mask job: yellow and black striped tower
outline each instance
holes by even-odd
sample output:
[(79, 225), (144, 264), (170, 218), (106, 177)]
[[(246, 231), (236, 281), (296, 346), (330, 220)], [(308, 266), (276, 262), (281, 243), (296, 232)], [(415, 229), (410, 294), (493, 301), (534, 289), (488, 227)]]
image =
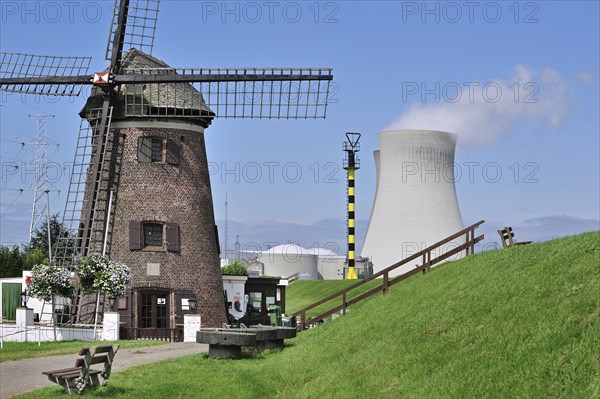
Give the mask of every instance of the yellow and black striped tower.
[(346, 279), (357, 279), (355, 268), (355, 171), (360, 168), (360, 162), (356, 153), (360, 150), (359, 141), (361, 133), (346, 132), (347, 141), (343, 143), (343, 149), (346, 153), (344, 161), (344, 167), (347, 171), (347, 201), (348, 237), (348, 254), (347, 258), (348, 270), (346, 275)]

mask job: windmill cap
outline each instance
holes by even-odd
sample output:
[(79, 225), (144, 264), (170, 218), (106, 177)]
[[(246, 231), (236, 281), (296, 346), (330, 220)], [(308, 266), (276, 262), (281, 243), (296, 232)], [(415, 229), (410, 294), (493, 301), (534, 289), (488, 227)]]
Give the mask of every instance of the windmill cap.
[[(146, 83), (144, 84), (123, 84), (114, 104), (113, 119), (124, 119), (130, 117), (140, 118), (147, 117), (157, 118), (161, 116), (156, 110), (166, 110), (167, 115), (187, 115), (181, 118), (187, 121), (200, 121), (206, 128), (216, 115), (206, 104), (202, 94), (191, 83)], [(164, 74), (177, 74), (176, 70), (163, 61), (132, 47), (123, 57), (121, 65), (121, 74), (128, 75), (138, 74), (147, 69), (160, 68)], [(85, 106), (79, 114), (83, 118), (87, 117), (89, 110), (102, 107), (103, 93), (99, 88), (94, 88)], [(134, 107), (126, 106), (125, 96), (129, 96), (127, 101), (133, 101)], [(178, 119), (171, 116), (167, 119)]]

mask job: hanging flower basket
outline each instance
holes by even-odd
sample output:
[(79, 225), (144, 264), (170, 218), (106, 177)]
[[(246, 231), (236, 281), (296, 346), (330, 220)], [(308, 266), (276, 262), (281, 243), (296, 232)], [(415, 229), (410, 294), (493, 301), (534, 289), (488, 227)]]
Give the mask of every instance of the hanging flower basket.
[(66, 298), (71, 298), (75, 296), (75, 288), (71, 274), (67, 269), (54, 265), (37, 264), (32, 267), (32, 276), (26, 280), (28, 292), (30, 296), (47, 301), (51, 301), (54, 295)]
[(102, 291), (110, 297), (118, 298), (124, 296), (125, 292), (131, 281), (131, 275), (128, 267), (124, 263), (109, 260), (108, 258), (97, 255), (93, 255), (80, 258), (76, 267), (79, 278), (79, 287), (85, 293), (89, 293), (98, 291)]

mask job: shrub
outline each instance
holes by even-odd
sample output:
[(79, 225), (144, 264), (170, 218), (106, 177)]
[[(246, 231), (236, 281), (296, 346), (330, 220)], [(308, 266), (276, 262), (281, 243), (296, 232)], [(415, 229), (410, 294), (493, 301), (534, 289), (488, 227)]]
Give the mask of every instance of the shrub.
[(238, 275), (247, 276), (248, 274), (246, 264), (242, 262), (237, 261), (225, 266), (221, 269), (222, 271), (222, 275)]

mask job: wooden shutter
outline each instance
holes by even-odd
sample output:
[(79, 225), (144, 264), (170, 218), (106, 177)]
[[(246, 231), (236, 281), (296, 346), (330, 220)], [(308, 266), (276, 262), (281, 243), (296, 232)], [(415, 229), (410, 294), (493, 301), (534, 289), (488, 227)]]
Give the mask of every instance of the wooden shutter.
[(152, 138), (148, 137), (138, 137), (138, 161), (141, 162), (150, 163), (152, 160)]
[(166, 146), (166, 161), (168, 164), (179, 165), (180, 161), (180, 146), (173, 140), (168, 138)]
[(142, 224), (138, 221), (129, 221), (129, 238), (130, 250), (139, 250), (143, 248)]
[(171, 252), (180, 252), (180, 231), (178, 223), (166, 223), (167, 246), (167, 250)]

